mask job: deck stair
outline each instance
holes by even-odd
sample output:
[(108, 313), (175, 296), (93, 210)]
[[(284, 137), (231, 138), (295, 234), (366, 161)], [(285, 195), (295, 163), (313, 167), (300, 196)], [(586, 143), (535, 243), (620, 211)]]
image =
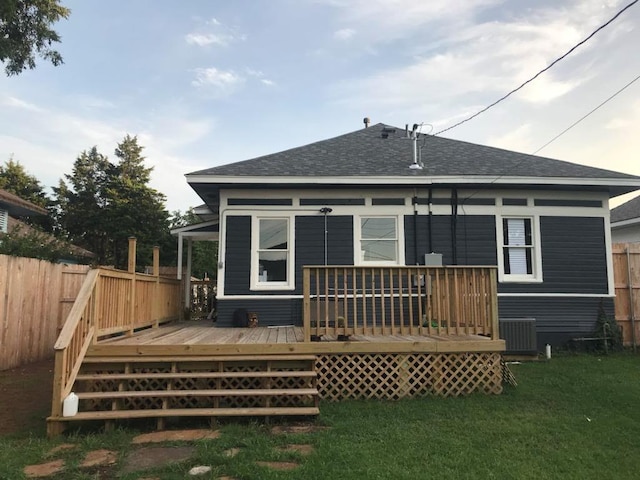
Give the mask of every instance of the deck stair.
[(159, 418), (159, 428), (163, 427), (162, 419), (167, 417), (272, 416), (288, 415), (305, 416), (319, 415), (317, 377), (314, 355), (290, 355), (166, 356), (86, 356), (73, 388), (79, 399), (79, 411), (77, 415), (58, 419), (66, 421), (87, 420), (113, 420), (133, 418)]

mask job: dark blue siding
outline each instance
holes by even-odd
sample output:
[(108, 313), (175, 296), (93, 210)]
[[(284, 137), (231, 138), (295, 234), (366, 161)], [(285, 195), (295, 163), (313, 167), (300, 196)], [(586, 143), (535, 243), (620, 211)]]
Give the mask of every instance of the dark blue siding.
[(256, 312), (258, 315), (259, 326), (265, 326), (302, 325), (302, 299), (254, 299), (248, 297), (245, 299), (222, 299), (217, 302), (218, 315), (216, 325), (223, 327), (233, 327), (233, 312), (238, 309), (244, 309), (250, 312)]
[(229, 216), (226, 218), (225, 241), (225, 257), (224, 261), (225, 273), (225, 295), (246, 294), (250, 293), (251, 240), (251, 216)]
[[(319, 214), (314, 216), (296, 216), (296, 249), (296, 293), (302, 294), (302, 266), (324, 265), (324, 216)], [(328, 215), (327, 220), (327, 265), (353, 265), (353, 216), (334, 216)]]
[(599, 305), (602, 300), (607, 315), (614, 316), (614, 300), (610, 298), (576, 297), (500, 297), (499, 302), (499, 317), (504, 318), (516, 318), (531, 317), (536, 319), (537, 342), (538, 350), (542, 351), (546, 343), (556, 346), (561, 346), (573, 338), (587, 336), (595, 329)]
[[(456, 231), (457, 265), (497, 265), (497, 259), (495, 217), (486, 215), (470, 216), (459, 215), (457, 219)], [(417, 215), (417, 224), (418, 264), (424, 264), (424, 253), (442, 253), (444, 265), (453, 265), (452, 227), (451, 216), (433, 215), (431, 220), (433, 232), (432, 237), (432, 252), (429, 251), (429, 216)], [(405, 263), (410, 266), (415, 264), (414, 216), (406, 215), (404, 219), (405, 231)]]
[(608, 286), (604, 229), (604, 219), (600, 217), (540, 217), (543, 283), (535, 284), (522, 284), (504, 283), (499, 286), (499, 292), (519, 293), (526, 292), (555, 293), (591, 293), (604, 294), (608, 293)]

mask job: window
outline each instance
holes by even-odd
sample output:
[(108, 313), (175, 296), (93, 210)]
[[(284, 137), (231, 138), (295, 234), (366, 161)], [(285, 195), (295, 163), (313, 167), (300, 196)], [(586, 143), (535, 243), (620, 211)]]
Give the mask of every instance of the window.
[(541, 271), (539, 257), (540, 255), (535, 231), (536, 225), (535, 219), (523, 217), (517, 218), (502, 218), (502, 244), (501, 267), (502, 280), (509, 281), (541, 281)]
[(396, 217), (360, 217), (360, 263), (398, 264), (398, 240), (397, 221)]
[(290, 244), (291, 246), (289, 218), (257, 218), (255, 225), (254, 249), (255, 253), (252, 264), (252, 287), (258, 289), (281, 288), (290, 288), (292, 281)]

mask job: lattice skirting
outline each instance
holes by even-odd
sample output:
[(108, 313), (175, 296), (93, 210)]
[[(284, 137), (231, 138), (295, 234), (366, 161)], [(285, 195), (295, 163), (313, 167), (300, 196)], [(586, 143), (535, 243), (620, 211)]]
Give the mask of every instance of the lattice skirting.
[(398, 399), (406, 397), (432, 395), (445, 396), (458, 396), (478, 392), (497, 394), (502, 393), (502, 370), (500, 353), (394, 354), (360, 354), (318, 355), (316, 363), (316, 369), (318, 373), (318, 388), (321, 399), (332, 401), (350, 398)]

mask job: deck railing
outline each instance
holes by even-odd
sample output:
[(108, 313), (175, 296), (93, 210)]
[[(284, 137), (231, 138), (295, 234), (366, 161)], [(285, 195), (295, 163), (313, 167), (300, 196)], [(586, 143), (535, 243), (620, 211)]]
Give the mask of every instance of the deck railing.
[(135, 272), (135, 242), (133, 242), (133, 250), (134, 260), (129, 262), (129, 272), (103, 268), (93, 269), (88, 273), (54, 347), (55, 353), (55, 364), (52, 409), (52, 416), (59, 417), (62, 413), (62, 402), (70, 393), (85, 355), (90, 346), (101, 337), (119, 334), (131, 334), (138, 329), (178, 319), (180, 315), (181, 303), (181, 294), (180, 281), (158, 276), (159, 264), (158, 249), (154, 247), (154, 275), (139, 274)]
[(497, 269), (493, 267), (475, 267), (462, 266), (440, 267), (411, 266), (401, 267), (321, 266), (303, 267), (303, 314), (305, 341), (325, 335), (334, 336), (346, 336), (354, 334), (371, 335), (483, 335), (498, 340), (497, 283)]

